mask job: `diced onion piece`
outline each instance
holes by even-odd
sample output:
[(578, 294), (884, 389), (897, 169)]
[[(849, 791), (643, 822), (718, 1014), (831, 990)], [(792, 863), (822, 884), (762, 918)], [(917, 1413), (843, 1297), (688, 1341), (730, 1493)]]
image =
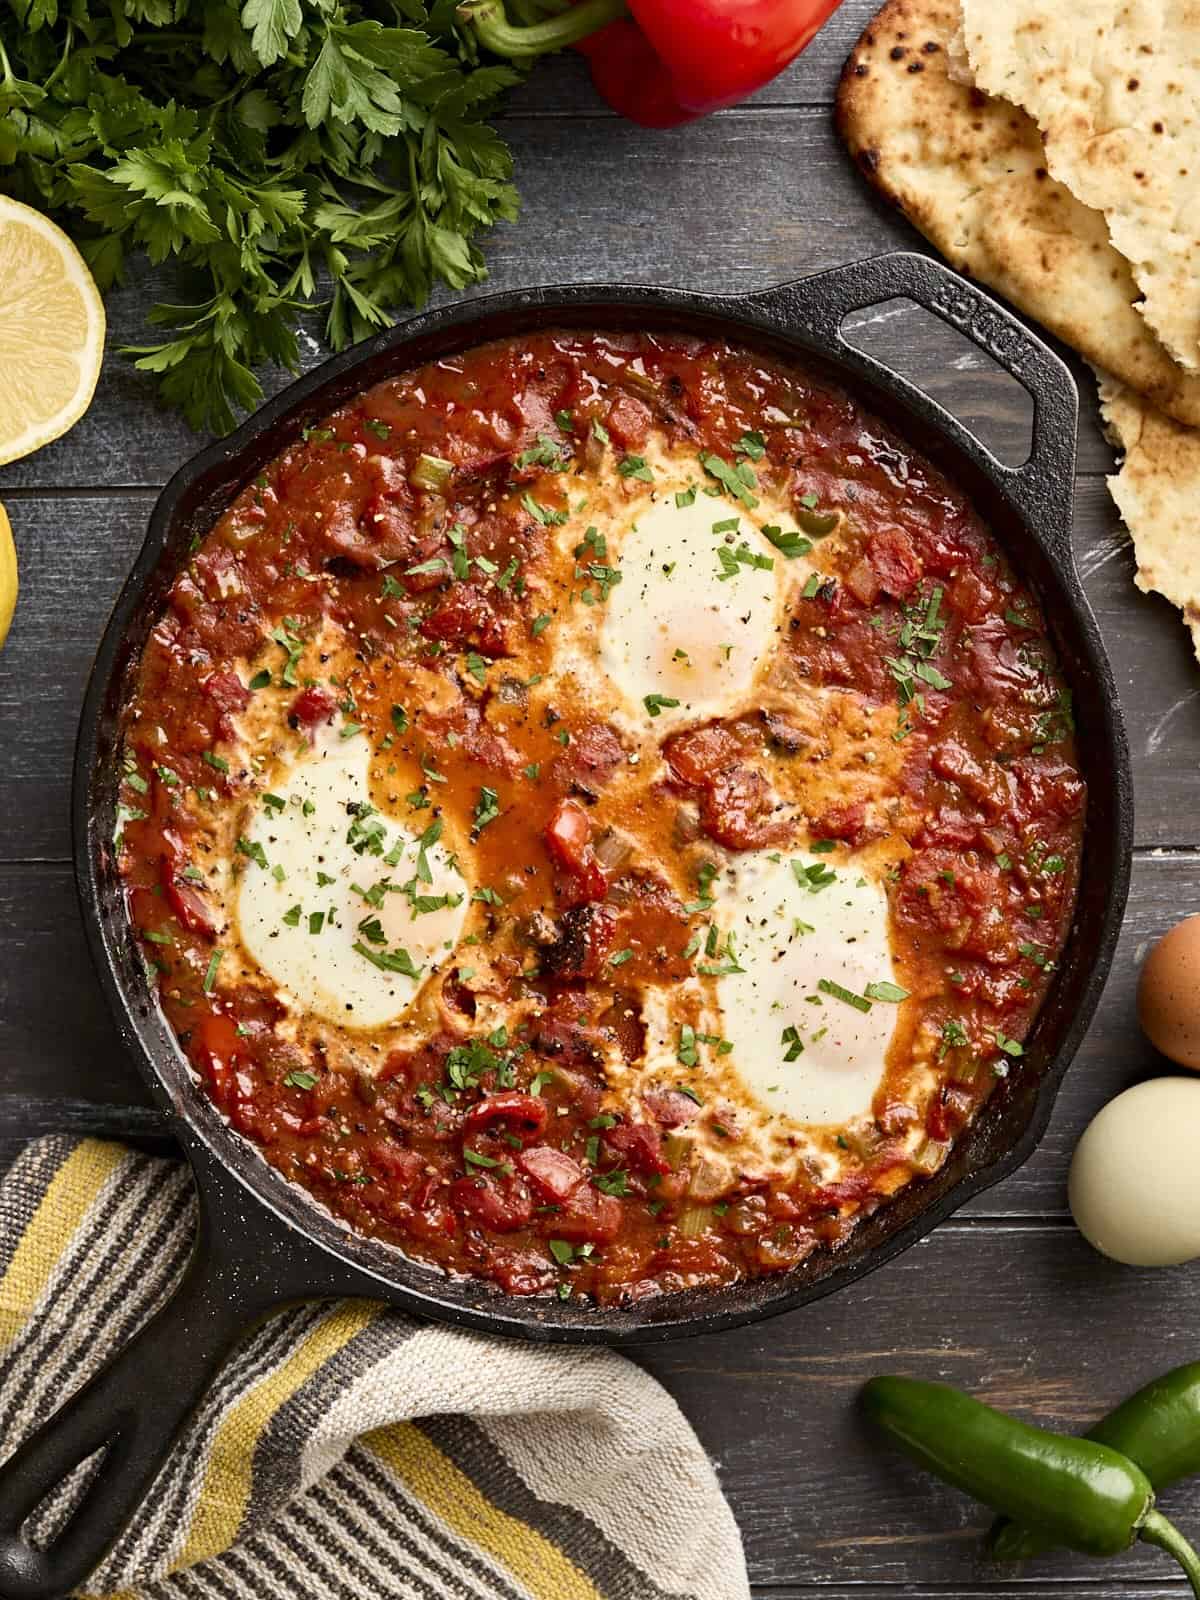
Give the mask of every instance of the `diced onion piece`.
[(409, 476), (411, 486), (439, 494), (447, 485), (453, 473), (453, 464), (449, 461), (427, 453), (421, 453)]
[(709, 1201), (717, 1198), (729, 1188), (729, 1180), (726, 1170), (709, 1160), (701, 1160), (691, 1176), (688, 1187), (688, 1193), (693, 1199)]
[(685, 1206), (678, 1217), (678, 1229), (685, 1238), (697, 1238), (706, 1233), (710, 1225), (712, 1214), (708, 1206)]
[(937, 1171), (946, 1157), (951, 1147), (950, 1142), (925, 1139), (910, 1158), (915, 1172), (930, 1175)]
[(632, 856), (634, 847), (633, 842), (628, 836), (616, 829), (607, 828), (595, 839), (593, 847), (597, 858), (604, 869), (611, 872), (623, 866)]
[(664, 1157), (669, 1161), (673, 1169), (677, 1170), (690, 1152), (692, 1144), (691, 1139), (677, 1134), (670, 1134), (664, 1139), (662, 1147)]

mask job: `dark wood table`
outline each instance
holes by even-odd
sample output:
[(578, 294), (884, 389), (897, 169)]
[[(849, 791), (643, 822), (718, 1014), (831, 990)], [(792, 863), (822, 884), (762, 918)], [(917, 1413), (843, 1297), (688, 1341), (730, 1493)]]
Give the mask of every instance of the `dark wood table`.
[[(1107, 1264), (1084, 1244), (1065, 1211), (1064, 1182), (1070, 1150), (1090, 1115), (1117, 1090), (1163, 1066), (1138, 1034), (1133, 1001), (1137, 964), (1148, 941), (1183, 914), (1200, 910), (1200, 675), (1175, 611), (1134, 591), (1132, 554), (1102, 482), (1112, 460), (1098, 427), (1090, 375), (1076, 362), (1082, 401), (1075, 553), (1113, 659), (1130, 731), (1137, 782), (1137, 847), (1126, 927), (1099, 1016), (1068, 1077), (1050, 1133), (1030, 1163), (898, 1261), (832, 1299), (758, 1327), (654, 1350), (644, 1361), (678, 1399), (712, 1454), (743, 1530), (758, 1594), (792, 1600), (817, 1588), (831, 1595), (1102, 1594), (1180, 1595), (1170, 1562), (1144, 1547), (1107, 1569), (1076, 1558), (1046, 1559), (1020, 1576), (1001, 1574), (979, 1555), (980, 1510), (883, 1453), (855, 1415), (854, 1394), (866, 1375), (888, 1369), (947, 1379), (1058, 1427), (1082, 1427), (1137, 1382), (1200, 1352), (1200, 1270), (1137, 1272)], [(67, 1128), (146, 1138), (157, 1131), (145, 1088), (119, 1046), (86, 956), (71, 879), (68, 828), (69, 765), (79, 705), (92, 654), (159, 487), (198, 443), (176, 417), (156, 410), (151, 388), (116, 351), (144, 339), (144, 311), (165, 286), (146, 272), (110, 302), (110, 355), (92, 411), (65, 440), (0, 472), (21, 558), (22, 599), (0, 669), (0, 1060), (0, 1149), (10, 1156), (31, 1135)], [(516, 153), (525, 214), (489, 242), (493, 288), (591, 279), (664, 282), (711, 290), (755, 289), (893, 247), (919, 247), (917, 236), (862, 187), (831, 130), (830, 105), (841, 61), (872, 10), (871, 0), (848, 0), (803, 59), (755, 103), (671, 134), (649, 136), (604, 112), (576, 59), (544, 65), (508, 107), (503, 130)], [(1021, 460), (1029, 431), (1024, 393), (972, 347), (917, 310), (897, 303), (859, 316), (852, 337), (923, 384), (1008, 459)], [(1200, 1525), (1200, 1487), (1166, 1497), (1185, 1524)]]

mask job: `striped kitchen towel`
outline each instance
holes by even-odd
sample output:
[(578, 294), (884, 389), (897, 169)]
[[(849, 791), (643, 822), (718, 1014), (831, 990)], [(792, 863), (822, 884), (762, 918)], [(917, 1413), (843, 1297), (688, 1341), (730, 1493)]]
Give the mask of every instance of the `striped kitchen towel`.
[[(86, 1593), (149, 1600), (638, 1600), (746, 1600), (748, 1588), (739, 1535), (708, 1460), (676, 1405), (652, 1378), (613, 1351), (504, 1343), (418, 1321), (372, 1303), (345, 1301), (291, 1309), (262, 1324), (236, 1348), (170, 1456), (141, 1513), (90, 1581)], [(105, 1143), (51, 1136), (29, 1146), (0, 1185), (0, 1433), (5, 1454), (152, 1311), (182, 1271), (192, 1235), (194, 1195), (186, 1167)], [(61, 1497), (38, 1509), (32, 1533), (47, 1538), (65, 1512)]]

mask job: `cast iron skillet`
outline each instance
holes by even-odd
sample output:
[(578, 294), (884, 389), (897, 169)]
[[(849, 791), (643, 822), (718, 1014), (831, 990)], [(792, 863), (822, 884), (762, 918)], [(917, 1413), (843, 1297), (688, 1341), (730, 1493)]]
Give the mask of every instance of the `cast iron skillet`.
[[(173, 478), (152, 513), (147, 539), (105, 633), (87, 693), (76, 755), (73, 822), (78, 885), (93, 956), (123, 1037), (193, 1166), (200, 1195), (200, 1226), (192, 1264), (168, 1306), (0, 1468), (0, 1600), (62, 1596), (86, 1579), (142, 1498), (177, 1431), (232, 1341), (251, 1321), (291, 1300), (349, 1294), (379, 1298), (413, 1313), (496, 1334), (535, 1340), (626, 1345), (712, 1332), (796, 1307), (847, 1285), (915, 1242), (969, 1198), (1014, 1170), (1033, 1150), (1047, 1123), (1059, 1084), (1091, 1017), (1113, 954), (1127, 889), (1133, 819), (1129, 762), (1113, 678), (1072, 561), (1070, 532), (1077, 398), (1063, 363), (1008, 312), (930, 257), (897, 252), (756, 294), (718, 297), (641, 287), (565, 286), (501, 295), (427, 313), (331, 361), (268, 404), (228, 439), (204, 451)], [(933, 1180), (909, 1188), (860, 1227), (846, 1247), (783, 1275), (729, 1288), (699, 1290), (615, 1312), (505, 1296), (483, 1283), (451, 1281), (383, 1244), (353, 1235), (231, 1132), (195, 1083), (153, 1000), (125, 914), (111, 852), (118, 778), (119, 713), (138, 654), (193, 535), (206, 532), (233, 496), (298, 433), (364, 388), (400, 370), (496, 337), (552, 327), (682, 330), (718, 335), (788, 357), (840, 383), (966, 489), (1041, 599), (1078, 707), (1080, 752), (1090, 791), (1081, 891), (1067, 948), (1021, 1062)], [(838, 331), (847, 313), (905, 295), (970, 336), (1026, 388), (1036, 405), (1032, 453), (1021, 468), (1004, 467), (953, 418), (904, 379), (849, 346)], [(20, 1527), (41, 1498), (82, 1460), (107, 1445), (105, 1458), (78, 1510), (49, 1550), (40, 1553), (20, 1537)]]

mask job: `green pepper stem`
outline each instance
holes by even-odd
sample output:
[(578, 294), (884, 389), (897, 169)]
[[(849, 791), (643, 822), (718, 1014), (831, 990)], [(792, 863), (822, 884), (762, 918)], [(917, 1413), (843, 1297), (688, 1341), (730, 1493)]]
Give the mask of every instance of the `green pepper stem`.
[(607, 25), (629, 14), (625, 0), (582, 0), (565, 12), (528, 25), (514, 25), (507, 17), (503, 0), (465, 0), (458, 8), (458, 17), (473, 28), (481, 44), (494, 54), (516, 60), (531, 60), (543, 54), (570, 46)]
[(1156, 1509), (1151, 1509), (1138, 1531), (1139, 1538), (1160, 1548), (1172, 1555), (1179, 1563), (1189, 1580), (1194, 1595), (1200, 1600), (1200, 1558), (1191, 1545), (1167, 1518)]

